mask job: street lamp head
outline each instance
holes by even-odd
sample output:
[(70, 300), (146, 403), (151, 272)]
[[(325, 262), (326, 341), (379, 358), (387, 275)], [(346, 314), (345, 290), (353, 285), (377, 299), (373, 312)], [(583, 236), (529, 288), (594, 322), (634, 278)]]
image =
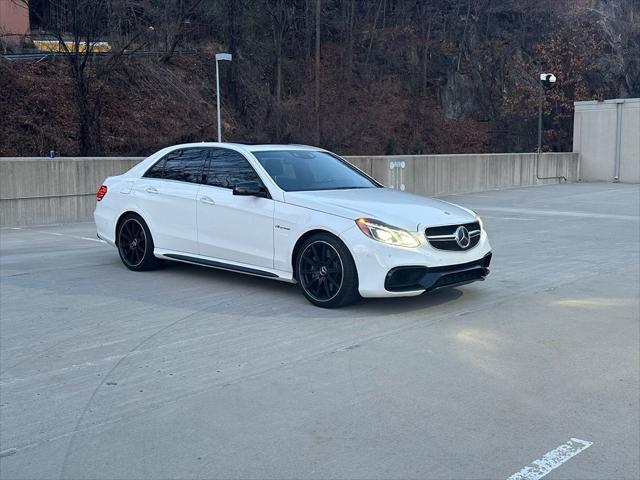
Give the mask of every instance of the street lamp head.
[(556, 80), (557, 80), (555, 75), (551, 73), (543, 73), (541, 74), (540, 75), (540, 80), (541, 84), (545, 90), (549, 90), (555, 86)]
[(227, 61), (231, 61), (232, 59), (232, 55), (228, 53), (217, 53), (215, 56), (216, 61), (221, 61), (219, 60)]

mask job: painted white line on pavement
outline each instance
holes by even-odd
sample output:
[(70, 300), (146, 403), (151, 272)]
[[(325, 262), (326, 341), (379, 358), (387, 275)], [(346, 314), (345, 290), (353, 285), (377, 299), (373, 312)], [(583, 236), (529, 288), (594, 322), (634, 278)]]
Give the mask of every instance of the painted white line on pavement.
[(502, 217), (487, 215), (482, 215), (482, 218), (484, 218), (504, 220), (527, 221), (534, 221), (536, 220), (532, 218), (520, 217)]
[(490, 211), (512, 213), (517, 213), (538, 215), (561, 216), (588, 218), (590, 218), (624, 220), (631, 220), (640, 221), (640, 216), (628, 215), (605, 214), (584, 212), (558, 211), (554, 210), (524, 209), (504, 207), (486, 207), (474, 206), (475, 210), (481, 213), (485, 211)]
[(105, 241), (97, 238), (81, 237), (77, 237), (83, 240), (91, 241), (96, 242), (102, 243), (106, 243)]
[[(34, 232), (44, 234), (55, 236), (60, 236), (64, 237), (77, 239), (101, 243), (106, 243), (104, 240), (97, 238), (84, 237), (66, 234), (61, 233), (57, 232), (53, 232), (38, 230), (33, 230)], [(2, 228), (2, 230), (8, 229), (13, 230), (24, 230), (20, 227), (9, 227), (7, 228)]]
[(576, 438), (572, 438), (567, 442), (547, 453), (540, 459), (534, 461), (523, 469), (507, 478), (507, 480), (538, 480), (545, 476), (553, 470), (557, 468), (567, 461), (592, 445), (593, 443), (588, 441), (582, 440)]
[(66, 234), (55, 232), (39, 231), (35, 231), (38, 233), (49, 234), (47, 235), (61, 236), (74, 239), (81, 240), (96, 242), (101, 243), (106, 243), (105, 241), (97, 238), (84, 237), (80, 236)]

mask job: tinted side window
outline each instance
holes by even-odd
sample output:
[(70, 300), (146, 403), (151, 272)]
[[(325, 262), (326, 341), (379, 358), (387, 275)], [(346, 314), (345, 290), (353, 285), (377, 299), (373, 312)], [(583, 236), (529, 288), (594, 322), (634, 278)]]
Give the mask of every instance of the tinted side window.
[(153, 178), (163, 178), (164, 169), (164, 165), (166, 156), (160, 160), (153, 165), (144, 175), (144, 177)]
[(232, 150), (218, 149), (212, 149), (210, 156), (210, 164), (206, 180), (206, 184), (219, 187), (228, 188), (232, 188), (239, 183), (251, 181), (256, 181), (260, 182), (260, 179), (244, 156), (237, 152)]
[(168, 154), (145, 173), (144, 177), (159, 178), (196, 183), (200, 182), (203, 169), (207, 154), (207, 150), (200, 148), (193, 148), (191, 149), (184, 149), (173, 151)]
[(181, 150), (177, 150), (170, 153), (165, 157), (164, 164), (164, 173), (162, 178), (166, 179), (175, 180), (181, 180), (182, 161), (180, 158), (182, 152)]
[(203, 170), (207, 156), (208, 149), (196, 148), (186, 149), (182, 151), (181, 159), (183, 160), (183, 180), (192, 183), (199, 183), (201, 182)]

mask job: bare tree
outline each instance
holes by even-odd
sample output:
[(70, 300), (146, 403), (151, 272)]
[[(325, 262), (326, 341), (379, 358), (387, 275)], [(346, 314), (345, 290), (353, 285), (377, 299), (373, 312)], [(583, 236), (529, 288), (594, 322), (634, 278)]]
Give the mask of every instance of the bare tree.
[(343, 3), (343, 14), (345, 46), (345, 54), (346, 58), (343, 67), (345, 77), (348, 83), (351, 83), (352, 78), (354, 63), (355, 24), (356, 2), (355, 0), (350, 0)]
[(321, 44), (320, 33), (321, 4), (321, 0), (316, 0), (316, 27), (315, 50), (315, 123), (316, 145), (320, 145), (321, 140), (320, 123), (320, 48)]
[[(145, 33), (144, 28), (128, 36), (128, 40), (117, 48), (101, 56), (100, 61), (96, 61), (96, 50), (97, 42), (109, 39), (108, 22), (110, 10), (110, 3), (105, 1), (85, 0), (51, 0), (49, 4), (50, 12), (55, 13), (46, 18), (36, 9), (31, 12), (37, 19), (44, 31), (55, 38), (68, 64), (73, 81), (75, 102), (78, 110), (79, 124), (78, 138), (79, 142), (79, 154), (82, 156), (102, 154), (102, 142), (100, 124), (100, 115), (103, 104), (102, 97), (104, 82), (99, 81), (120, 64), (126, 51)], [(116, 0), (112, 3), (126, 3), (126, 0)], [(29, 0), (20, 0), (27, 7)]]
[(276, 132), (276, 141), (281, 141), (282, 133), (282, 91), (283, 75), (282, 71), (283, 57), (283, 49), (295, 15), (295, 5), (285, 0), (270, 0), (267, 5), (267, 9), (271, 18), (276, 69), (275, 94)]
[(421, 53), (419, 64), (421, 64), (420, 95), (426, 95), (427, 91), (427, 82), (429, 58), (431, 42), (433, 19), (434, 14), (433, 13), (432, 6), (426, 2), (417, 4), (417, 11), (420, 24), (420, 33), (419, 42)]
[[(161, 57), (161, 61), (166, 63), (172, 58), (178, 45), (185, 37), (189, 30), (191, 24), (190, 17), (195, 13), (203, 0), (170, 0), (151, 4), (150, 11), (154, 16), (163, 32), (165, 39), (165, 49), (164, 53)], [(154, 28), (159, 28), (155, 24)]]
[(380, 0), (377, 7), (374, 20), (371, 29), (369, 43), (365, 60), (365, 65), (368, 65), (373, 45), (374, 40), (374, 36), (376, 32), (376, 28), (384, 2), (384, 0)]
[(247, 0), (222, 0), (222, 5), (223, 11), (221, 23), (225, 25), (223, 32), (226, 39), (227, 47), (228, 52), (232, 54), (234, 59), (226, 70), (226, 76), (227, 94), (229, 98), (229, 103), (237, 108), (239, 107), (241, 116), (245, 114), (244, 100), (240, 101), (241, 97), (240, 93), (241, 87), (239, 83), (239, 66), (242, 61), (242, 56), (240, 53), (243, 31), (241, 22), (246, 21), (245, 4)]

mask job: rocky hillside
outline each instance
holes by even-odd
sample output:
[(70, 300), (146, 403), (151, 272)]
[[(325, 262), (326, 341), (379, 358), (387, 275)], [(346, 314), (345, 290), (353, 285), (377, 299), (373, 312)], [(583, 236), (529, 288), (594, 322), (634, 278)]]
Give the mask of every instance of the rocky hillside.
[[(215, 73), (212, 52), (231, 50), (235, 61), (224, 65), (221, 79), (225, 140), (244, 142), (316, 143), (344, 154), (485, 152), (494, 151), (532, 151), (535, 147), (539, 72), (554, 72), (558, 78), (558, 87), (548, 94), (545, 106), (545, 149), (571, 150), (573, 100), (640, 96), (640, 4), (635, 0), (438, 0), (423, 2), (400, 0), (322, 0), (320, 14), (320, 58), (316, 66), (315, 1), (194, 1), (192, 10), (184, 13), (180, 29), (159, 17), (154, 19), (154, 33), (166, 40), (146, 47), (167, 51), (163, 57), (126, 57), (104, 75), (100, 67), (101, 59), (92, 60), (87, 68), (88, 100), (95, 106), (96, 124), (89, 132), (99, 139), (91, 144), (95, 154), (141, 155), (171, 143), (212, 139), (215, 119)], [(53, 147), (69, 156), (79, 152), (80, 124), (75, 77), (66, 60), (58, 58), (34, 63), (0, 61), (0, 155), (42, 155)], [(196, 55), (173, 56), (171, 47), (197, 51)], [(186, 0), (166, 2), (167, 9), (190, 3)], [(319, 86), (319, 113), (316, 118), (316, 78)]]

